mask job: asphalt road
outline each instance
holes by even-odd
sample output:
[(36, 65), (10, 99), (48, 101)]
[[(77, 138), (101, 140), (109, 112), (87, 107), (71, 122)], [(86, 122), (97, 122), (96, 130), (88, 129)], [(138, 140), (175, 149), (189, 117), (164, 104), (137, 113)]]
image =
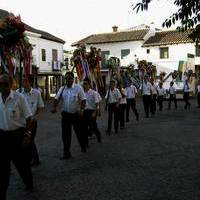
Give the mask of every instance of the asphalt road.
[(126, 124), (126, 128), (117, 134), (113, 133), (109, 136), (105, 134), (107, 119), (107, 114), (105, 113), (98, 119), (100, 129), (102, 133), (102, 143), (99, 145), (95, 139), (90, 140), (90, 146), (89, 151), (85, 154), (81, 153), (80, 148), (77, 142), (75, 135), (73, 135), (72, 151), (73, 159), (65, 161), (58, 160), (62, 153), (61, 133), (60, 124), (60, 113), (52, 115), (49, 110), (49, 106), (47, 102), (45, 110), (40, 119), (37, 138), (36, 142), (39, 150), (41, 161), (41, 165), (33, 169), (34, 181), (34, 190), (31, 192), (24, 191), (24, 186), (19, 176), (14, 167), (12, 169), (10, 184), (8, 191), (8, 200), (169, 200), (200, 200), (200, 109), (196, 108), (196, 101), (193, 100), (191, 109), (187, 111), (183, 109), (183, 102), (178, 102), (178, 110), (174, 110), (173, 105), (171, 112), (166, 109), (166, 103), (162, 112), (157, 112), (155, 116), (147, 119), (144, 116), (143, 108), (140, 101), (138, 104), (138, 108), (140, 115), (140, 119), (138, 123), (135, 118), (131, 113), (131, 121)]

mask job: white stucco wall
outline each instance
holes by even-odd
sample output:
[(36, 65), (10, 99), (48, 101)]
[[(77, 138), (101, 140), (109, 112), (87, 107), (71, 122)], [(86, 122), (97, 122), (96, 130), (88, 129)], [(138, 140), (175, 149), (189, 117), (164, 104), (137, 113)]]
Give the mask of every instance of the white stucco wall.
[[(57, 49), (58, 55), (58, 61), (63, 62), (63, 44), (38, 37), (41, 35), (34, 35), (28, 34), (29, 41), (33, 46), (32, 57), (33, 55), (33, 61), (36, 66), (39, 67), (39, 72), (52, 72), (52, 49)], [(46, 61), (42, 61), (42, 56), (41, 49), (45, 49), (46, 51)]]
[[(184, 44), (176, 44), (172, 45), (160, 46), (144, 48), (145, 50), (145, 59), (149, 62), (151, 62), (159, 67), (169, 68), (171, 71), (179, 69), (178, 68), (178, 64), (180, 60), (187, 61), (187, 55), (188, 53), (193, 54), (195, 54), (195, 47), (194, 43), (186, 43)], [(160, 59), (160, 48), (163, 47), (168, 47), (169, 51), (169, 58), (167, 59)], [(148, 55), (146, 52), (147, 49), (150, 49), (150, 53)]]
[[(145, 49), (141, 47), (144, 41), (129, 41), (131, 42), (126, 42), (108, 43), (101, 44), (87, 45), (86, 48), (88, 52), (91, 46), (102, 49), (100, 50), (103, 51), (110, 51), (110, 55), (117, 57), (121, 59), (121, 50), (124, 49), (130, 49), (130, 54), (124, 59), (127, 59), (129, 63), (130, 62), (134, 62), (135, 60), (136, 57), (138, 58), (140, 58), (144, 57), (145, 53)], [(136, 56), (135, 58), (135, 54)], [(127, 64), (129, 64), (128, 62)]]

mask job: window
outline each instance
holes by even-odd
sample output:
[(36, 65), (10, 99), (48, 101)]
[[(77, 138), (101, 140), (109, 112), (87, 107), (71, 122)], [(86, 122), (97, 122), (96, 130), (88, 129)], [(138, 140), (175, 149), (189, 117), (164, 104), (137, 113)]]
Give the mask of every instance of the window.
[(200, 44), (197, 44), (196, 47), (196, 52), (195, 53), (197, 57), (200, 57)]
[(42, 61), (46, 61), (46, 50), (45, 49), (41, 49), (42, 57)]
[(52, 61), (57, 61), (58, 57), (58, 53), (57, 49), (52, 49)]
[(121, 59), (123, 59), (125, 57), (130, 54), (130, 49), (122, 49), (121, 52)]
[(110, 51), (101, 51), (102, 63), (101, 61), (102, 68), (105, 68), (103, 69), (107, 68), (107, 63), (108, 57), (110, 53)]
[(147, 49), (146, 52), (148, 54), (150, 54), (150, 49)]
[(165, 48), (160, 48), (160, 59), (165, 59), (169, 58), (169, 56), (168, 47), (163, 47)]

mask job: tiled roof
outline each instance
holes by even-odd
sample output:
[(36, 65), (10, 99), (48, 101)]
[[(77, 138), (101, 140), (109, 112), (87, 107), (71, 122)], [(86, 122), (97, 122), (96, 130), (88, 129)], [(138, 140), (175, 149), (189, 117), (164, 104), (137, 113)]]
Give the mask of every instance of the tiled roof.
[(191, 43), (194, 41), (190, 38), (189, 37), (190, 32), (191, 34), (191, 30), (183, 31), (185, 32), (180, 32), (177, 30), (169, 30), (171, 31), (166, 31), (156, 32), (155, 36), (150, 37), (143, 45), (143, 47), (155, 46), (166, 45), (174, 44), (185, 43)]
[[(53, 41), (64, 44), (65, 42), (65, 41), (47, 32), (36, 29), (24, 23), (25, 24), (25, 28), (26, 30), (34, 33), (41, 34), (41, 38)], [(5, 18), (9, 13), (7, 11), (0, 9), (0, 19)]]
[(148, 33), (149, 29), (140, 29), (142, 30), (125, 31), (121, 32), (117, 32), (107, 33), (97, 34), (91, 35), (83, 39), (78, 41), (78, 42), (73, 43), (72, 46), (76, 46), (80, 44), (92, 44), (109, 43), (119, 42), (134, 41), (143, 40), (145, 35)]

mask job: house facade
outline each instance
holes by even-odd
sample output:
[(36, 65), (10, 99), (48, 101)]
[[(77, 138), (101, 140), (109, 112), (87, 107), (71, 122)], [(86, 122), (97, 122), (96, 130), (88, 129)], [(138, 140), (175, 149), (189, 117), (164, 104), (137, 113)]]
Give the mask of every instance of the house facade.
[[(47, 32), (40, 30), (34, 28), (26, 24), (24, 24), (26, 29), (25, 33), (29, 40), (29, 42), (32, 46), (33, 50), (32, 51), (32, 71), (34, 78), (34, 84), (42, 89), (44, 98), (47, 99), (51, 96), (54, 96), (58, 89), (62, 83), (62, 78), (61, 67), (62, 69), (64, 59), (63, 58), (63, 46), (65, 42), (65, 41)], [(0, 9), (0, 18), (4, 18), (10, 14), (6, 11)]]
[(120, 58), (122, 66), (126, 66), (130, 64), (135, 64), (137, 59), (140, 60), (145, 60), (153, 64), (157, 67), (158, 73), (164, 71), (168, 74), (173, 71), (178, 69), (179, 61), (188, 61), (188, 56), (194, 55), (194, 67), (193, 71), (200, 75), (200, 49), (198, 44), (197, 46), (189, 36), (192, 31), (179, 32), (175, 30), (169, 31), (163, 31), (155, 28), (153, 23), (149, 26), (143, 25), (124, 31), (117, 32), (115, 28), (112, 33), (91, 35), (77, 42), (72, 44), (72, 46), (76, 46), (82, 44), (86, 44), (87, 50), (91, 45), (97, 48), (101, 48), (102, 52), (102, 72), (108, 70), (104, 68), (107, 66), (104, 64), (106, 59), (110, 55)]

